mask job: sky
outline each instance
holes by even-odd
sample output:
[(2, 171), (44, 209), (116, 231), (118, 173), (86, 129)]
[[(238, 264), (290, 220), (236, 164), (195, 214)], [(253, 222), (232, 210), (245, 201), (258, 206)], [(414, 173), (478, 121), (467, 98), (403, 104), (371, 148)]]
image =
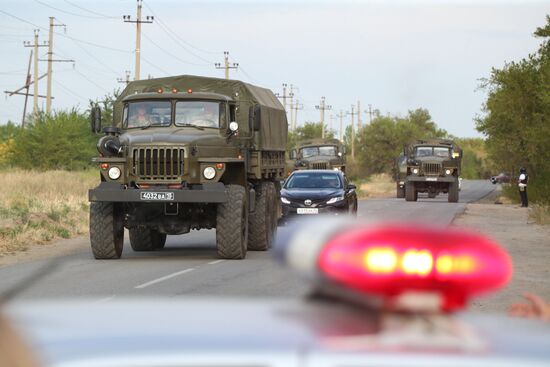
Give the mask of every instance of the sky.
[[(230, 52), (230, 61), (239, 63), (238, 69), (230, 71), (230, 77), (266, 87), (282, 95), (282, 83), (295, 86), (294, 93), (303, 109), (298, 111), (298, 126), (307, 121), (320, 121), (320, 111), (316, 109), (323, 95), (331, 109), (325, 112), (327, 125), (334, 117), (333, 128), (337, 128), (336, 114), (351, 112), (351, 105), (361, 102), (361, 118), (365, 124), (369, 119), (365, 111), (370, 105), (384, 114), (405, 116), (410, 109), (426, 108), (439, 126), (455, 136), (466, 137), (482, 136), (475, 130), (475, 118), (481, 115), (486, 92), (479, 88), (481, 78), (489, 78), (492, 67), (501, 68), (507, 62), (518, 60), (536, 51), (540, 42), (532, 34), (536, 28), (545, 24), (545, 16), (550, 13), (550, 1), (220, 1), (144, 0), (142, 14), (156, 17), (152, 24), (142, 24), (141, 78), (188, 74), (223, 77), (223, 70), (216, 69), (214, 63), (223, 62), (223, 51)], [(129, 15), (136, 20), (136, 0), (91, 1), (69, 0), (0, 0), (0, 87), (2, 91), (16, 89), (24, 85), (30, 49), (24, 47), (23, 41), (33, 41), (33, 29), (40, 27), (40, 42), (47, 41), (49, 17), (55, 17), (55, 23), (67, 26), (55, 28), (53, 50), (55, 59), (68, 59), (76, 61), (55, 63), (53, 67), (53, 109), (65, 109), (75, 107), (85, 110), (90, 99), (95, 100), (125, 85), (117, 80), (124, 79), (126, 69), (134, 78), (136, 24), (124, 23), (121, 15)], [(0, 123), (21, 121), (24, 96), (0, 97)], [(46, 94), (46, 81), (39, 81), (40, 94)], [(46, 62), (40, 62), (40, 76), (47, 70)], [(41, 47), (40, 58), (46, 58), (47, 47)], [(350, 115), (344, 117), (344, 126), (350, 123)], [(27, 108), (33, 109), (31, 97)]]

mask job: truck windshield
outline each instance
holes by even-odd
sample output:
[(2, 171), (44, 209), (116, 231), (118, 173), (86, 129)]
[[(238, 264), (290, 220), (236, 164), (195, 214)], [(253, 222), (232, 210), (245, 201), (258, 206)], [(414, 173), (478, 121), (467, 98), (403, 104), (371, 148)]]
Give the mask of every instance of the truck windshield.
[(415, 156), (418, 157), (423, 157), (432, 156), (445, 158), (450, 157), (450, 149), (445, 147), (417, 147), (415, 151)]
[(213, 128), (219, 128), (221, 119), (220, 114), (221, 111), (219, 102), (205, 101), (180, 101), (176, 103), (175, 122), (176, 126), (183, 126), (190, 125)]
[(123, 122), (123, 126), (130, 128), (154, 126), (167, 126), (171, 125), (171, 101), (143, 101), (141, 102), (131, 102), (127, 104), (124, 110)]
[(337, 155), (336, 151), (336, 147), (332, 146), (321, 146), (323, 147), (319, 147), (319, 155), (331, 156), (335, 156)]
[(300, 149), (302, 158), (307, 158), (309, 157), (322, 155), (325, 156), (336, 156), (337, 154), (336, 147), (334, 146), (323, 146), (319, 147), (307, 147)]

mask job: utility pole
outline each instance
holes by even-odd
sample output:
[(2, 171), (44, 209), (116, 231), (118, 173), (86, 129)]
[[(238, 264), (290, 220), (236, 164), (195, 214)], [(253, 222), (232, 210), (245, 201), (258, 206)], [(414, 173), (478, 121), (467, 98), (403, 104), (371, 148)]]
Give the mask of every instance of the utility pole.
[(296, 99), (296, 102), (292, 108), (291, 113), (291, 117), (293, 112), (294, 113), (293, 124), (291, 127), (292, 131), (295, 131), (297, 127), (297, 122), (298, 110), (302, 110), (303, 108), (303, 104), (300, 104), (298, 99)]
[(38, 44), (39, 36), (39, 29), (34, 29), (34, 43), (28, 42), (24, 42), (24, 47), (33, 47), (34, 51), (33, 50), (34, 62), (34, 74), (33, 72), (34, 77), (33, 106), (33, 114), (35, 118), (38, 113), (39, 106), (38, 105), (38, 97), (39, 99), (38, 90), (38, 80), (42, 78), (38, 76), (39, 71), (38, 68), (38, 47), (47, 47), (46, 41), (41, 45)]
[(289, 86), (285, 83), (282, 84), (283, 90), (282, 95), (278, 93), (275, 93), (275, 96), (278, 98), (282, 99), (283, 103), (284, 110), (286, 111), (287, 109), (286, 105), (287, 95), (287, 86)]
[(359, 131), (362, 127), (361, 114), (360, 102), (358, 99), (357, 104), (357, 114), (358, 118), (357, 119), (358, 129)]
[(215, 68), (218, 69), (225, 69), (225, 79), (229, 79), (229, 69), (238, 69), (239, 64), (237, 63), (232, 63), (232, 65), (230, 65), (229, 60), (229, 53), (228, 51), (224, 51), (224, 62), (223, 67), (221, 63), (215, 63)]
[(354, 112), (355, 106), (353, 105), (351, 105), (351, 112), (348, 112), (348, 115), (351, 115), (351, 152), (352, 160), (356, 159), (355, 158), (355, 131), (354, 120), (354, 116), (358, 114), (358, 112)]
[(291, 129), (293, 129), (294, 124), (295, 126), (293, 119), (293, 114), (294, 98), (293, 100), (294, 94), (294, 88), (293, 84), (290, 84), (290, 91), (289, 95), (290, 101), (290, 121)]
[(325, 129), (324, 124), (325, 110), (331, 110), (332, 108), (332, 106), (328, 105), (326, 105), (325, 96), (321, 97), (320, 105), (315, 105), (316, 109), (320, 110), (320, 117), (322, 129), (322, 138), (325, 138)]
[(342, 142), (344, 142), (343, 125), (343, 117), (347, 116), (345, 115), (341, 109), (340, 112), (338, 115), (335, 116), (338, 117), (340, 120), (340, 130), (339, 135), (341, 143)]
[(331, 132), (333, 128), (333, 123), (334, 117), (331, 113), (330, 115), (329, 118), (329, 132)]
[(364, 112), (369, 114), (369, 123), (372, 123), (372, 116), (374, 112), (372, 109), (372, 105), (370, 104), (367, 106), (369, 107), (367, 111), (366, 109)]
[(123, 15), (123, 21), (127, 23), (136, 23), (136, 46), (135, 53), (136, 57), (135, 64), (135, 75), (134, 80), (140, 80), (140, 64), (141, 42), (141, 23), (153, 23), (154, 16), (146, 16), (146, 20), (142, 20), (142, 6), (143, 0), (137, 0), (137, 15), (136, 20), (132, 20), (130, 15)]
[[(127, 85), (130, 83), (130, 76), (131, 72), (128, 70), (126, 70), (125, 73), (125, 78), (117, 78), (117, 82), (119, 83), (123, 83)], [(148, 79), (151, 79), (151, 77), (149, 74)]]
[[(54, 17), (49, 17), (49, 35), (47, 59), (48, 64), (47, 69), (47, 84), (46, 113), (49, 114), (51, 113), (52, 86), (52, 62), (74, 62), (74, 60), (53, 60), (53, 33), (54, 27), (64, 27), (66, 33), (66, 24), (54, 24)], [(39, 61), (44, 61), (43, 59)]]

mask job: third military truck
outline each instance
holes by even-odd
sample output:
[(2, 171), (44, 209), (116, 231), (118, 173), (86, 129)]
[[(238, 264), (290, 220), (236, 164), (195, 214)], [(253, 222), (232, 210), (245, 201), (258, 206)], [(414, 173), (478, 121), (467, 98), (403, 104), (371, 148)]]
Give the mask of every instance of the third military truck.
[(290, 150), (289, 155), (290, 160), (288, 166), (288, 171), (310, 169), (336, 169), (345, 172), (346, 163), (345, 158), (345, 146), (337, 139), (328, 139), (314, 139), (298, 142), (294, 148)]
[[(406, 157), (406, 171), (404, 179), (404, 194), (406, 201), (417, 201), (418, 193), (427, 193), (429, 198), (434, 198), (441, 193), (448, 193), (448, 202), (457, 202), (459, 198), (459, 179), (461, 167), (462, 149), (455, 144), (452, 140), (444, 139), (429, 139), (425, 140), (418, 140), (411, 144), (406, 148), (404, 153)], [(398, 197), (402, 195), (398, 187)]]
[(128, 228), (131, 247), (136, 251), (151, 251), (164, 247), (167, 235), (184, 234), (193, 229), (216, 229), (216, 243), (219, 257), (229, 259), (243, 259), (247, 250), (268, 250), (277, 225), (279, 209), (279, 183), (284, 177), (287, 136), (287, 120), (283, 106), (270, 90), (239, 81), (193, 76), (177, 76), (131, 82), (115, 101), (113, 125), (101, 129), (101, 110), (97, 106), (91, 110), (92, 131), (105, 133), (98, 143), (99, 157), (95, 160), (100, 170), (100, 184), (89, 192), (90, 208), (90, 237), (93, 254), (98, 259), (119, 258), (122, 252), (124, 228)]

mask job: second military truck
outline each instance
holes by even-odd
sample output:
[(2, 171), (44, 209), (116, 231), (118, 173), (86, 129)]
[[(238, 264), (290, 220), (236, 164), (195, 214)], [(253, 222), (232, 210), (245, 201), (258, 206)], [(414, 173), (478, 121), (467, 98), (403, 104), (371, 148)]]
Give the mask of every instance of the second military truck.
[(96, 106), (91, 111), (92, 131), (106, 134), (98, 142), (99, 157), (95, 161), (100, 169), (100, 185), (89, 191), (90, 209), (90, 237), (93, 254), (98, 259), (120, 258), (122, 252), (124, 228), (128, 228), (131, 247), (136, 251), (150, 251), (164, 247), (167, 235), (184, 234), (193, 229), (216, 229), (216, 243), (219, 257), (227, 259), (243, 259), (247, 250), (268, 250), (277, 225), (279, 209), (279, 183), (284, 177), (287, 136), (287, 120), (283, 106), (270, 90), (239, 81), (193, 76), (177, 76), (131, 82), (115, 101), (113, 125), (101, 129), (101, 110)]
[[(417, 140), (406, 148), (406, 173), (404, 181), (404, 194), (406, 201), (417, 201), (418, 193), (427, 193), (429, 198), (433, 198), (442, 193), (448, 193), (448, 202), (457, 202), (459, 198), (459, 179), (461, 167), (462, 150), (453, 141), (446, 139), (429, 139), (425, 140)], [(398, 196), (403, 195), (398, 191)]]
[(291, 149), (289, 153), (290, 162), (289, 166), (289, 170), (318, 169), (337, 169), (345, 173), (346, 162), (345, 161), (345, 146), (337, 139), (312, 139), (297, 143), (295, 148)]

